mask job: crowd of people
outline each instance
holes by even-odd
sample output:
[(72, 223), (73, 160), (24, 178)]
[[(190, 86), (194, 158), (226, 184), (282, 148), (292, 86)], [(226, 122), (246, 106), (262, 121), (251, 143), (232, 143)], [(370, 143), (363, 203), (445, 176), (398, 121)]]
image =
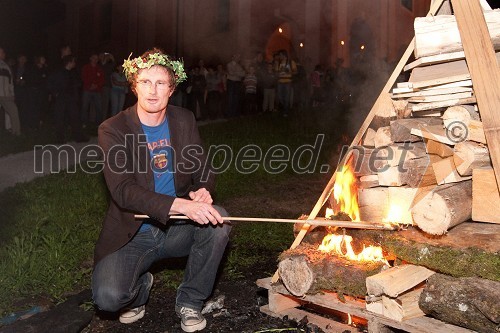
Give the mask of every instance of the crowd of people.
[[(35, 56), (31, 62), (24, 53), (6, 61), (6, 51), (0, 47), (0, 131), (8, 130), (15, 136), (38, 129), (42, 126), (49, 126), (54, 129), (57, 143), (69, 140), (83, 141), (88, 140), (81, 130), (88, 126), (98, 126), (101, 122), (123, 110), (126, 102), (134, 100), (123, 72), (122, 62), (114, 59), (113, 55), (106, 52), (91, 54), (87, 63), (78, 63), (69, 46), (60, 48), (60, 58), (50, 65), (44, 55)], [(234, 54), (229, 62), (206, 65), (202, 59), (194, 65), (188, 67), (188, 80), (179, 85), (169, 103), (192, 110), (197, 120), (238, 117), (244, 115), (279, 112), (286, 118), (293, 108), (318, 107), (328, 102), (338, 68), (323, 71), (321, 65), (317, 65), (310, 73), (306, 73), (304, 66), (292, 59), (286, 50), (279, 50), (270, 61), (266, 61), (262, 52), (258, 52), (252, 59), (242, 60), (241, 54)]]

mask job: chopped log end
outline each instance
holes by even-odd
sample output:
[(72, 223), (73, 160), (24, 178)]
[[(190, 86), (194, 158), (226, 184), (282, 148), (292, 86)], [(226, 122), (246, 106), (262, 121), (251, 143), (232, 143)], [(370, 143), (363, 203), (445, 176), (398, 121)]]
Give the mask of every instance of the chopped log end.
[(308, 266), (306, 256), (303, 255), (299, 256), (293, 256), (279, 262), (278, 269), (279, 275), (288, 291), (295, 296), (303, 296), (310, 288), (314, 280), (314, 275), (312, 271)]
[(302, 244), (296, 248), (287, 250), (281, 253), (279, 257), (280, 261), (278, 271), (284, 285), (288, 291), (296, 296), (302, 296), (306, 294), (315, 294), (324, 290), (336, 291), (340, 296), (341, 294), (357, 297), (364, 297), (366, 294), (366, 277), (379, 273), (384, 265), (382, 262), (361, 262), (353, 261), (331, 254), (322, 252), (317, 250), (317, 246), (313, 246), (308, 244)]
[(439, 186), (431, 192), (416, 202), (412, 209), (412, 216), (413, 220), (418, 227), (425, 232), (434, 235), (441, 235), (447, 232), (451, 228), (470, 219), (472, 215), (472, 182), (469, 180), (461, 182)]
[(418, 202), (414, 207), (412, 213), (413, 220), (420, 229), (428, 234), (437, 235), (444, 235), (450, 226), (450, 217), (447, 211), (446, 204), (441, 197), (431, 195)]

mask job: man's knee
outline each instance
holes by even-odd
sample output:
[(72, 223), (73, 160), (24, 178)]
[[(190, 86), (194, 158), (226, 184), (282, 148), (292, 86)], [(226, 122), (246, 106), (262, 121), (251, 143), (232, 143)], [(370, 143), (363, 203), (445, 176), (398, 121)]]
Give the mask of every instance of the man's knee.
[(107, 286), (99, 286), (93, 288), (93, 299), (94, 303), (100, 310), (110, 312), (116, 312), (123, 308), (124, 304), (126, 304), (128, 298), (127, 294), (121, 291), (117, 288), (113, 286), (105, 285)]

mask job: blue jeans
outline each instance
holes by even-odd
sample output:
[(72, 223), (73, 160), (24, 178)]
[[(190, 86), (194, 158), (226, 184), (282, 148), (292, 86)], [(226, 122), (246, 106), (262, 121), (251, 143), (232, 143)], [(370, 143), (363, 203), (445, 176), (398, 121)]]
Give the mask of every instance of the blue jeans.
[[(164, 230), (151, 225), (150, 229), (136, 234), (129, 243), (115, 252), (107, 256), (97, 263), (92, 276), (92, 287), (94, 303), (102, 310), (110, 312), (116, 312), (126, 307), (133, 308), (140, 306), (146, 303), (149, 297), (147, 272), (151, 265), (159, 259), (188, 256), (183, 281), (177, 290), (176, 305), (201, 310), (204, 300), (210, 296), (213, 287), (219, 264), (228, 241), (231, 225), (226, 222), (221, 226), (203, 225), (187, 222), (178, 222), (171, 225)], [(222, 207), (214, 206), (222, 216), (228, 216), (226, 211)]]
[(82, 123), (87, 124), (90, 120), (90, 107), (93, 105), (95, 113), (95, 124), (98, 125), (103, 121), (102, 104), (101, 92), (87, 91), (84, 90), (82, 93)]
[(279, 102), (283, 108), (283, 114), (287, 115), (289, 113), (290, 107), (290, 101), (291, 97), (292, 87), (291, 83), (278, 83), (277, 86), (277, 95)]

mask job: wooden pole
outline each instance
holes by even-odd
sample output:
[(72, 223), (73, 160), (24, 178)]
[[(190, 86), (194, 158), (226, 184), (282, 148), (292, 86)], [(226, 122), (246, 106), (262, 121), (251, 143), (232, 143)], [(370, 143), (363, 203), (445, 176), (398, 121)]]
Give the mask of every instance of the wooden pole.
[[(399, 226), (389, 223), (379, 223), (363, 221), (359, 222), (335, 220), (323, 219), (302, 220), (296, 219), (285, 219), (267, 218), (245, 217), (223, 217), (223, 221), (238, 221), (261, 222), (284, 223), (301, 223), (318, 226), (325, 226), (346, 228), (361, 229), (388, 230), (397, 230)], [(176, 220), (189, 220), (189, 217), (181, 215), (173, 215), (169, 218)], [(149, 215), (135, 215), (135, 219), (142, 219), (149, 218)]]
[(479, 110), (481, 117), (488, 146), (496, 178), (497, 187), (500, 189), (500, 115), (498, 111), (500, 107), (500, 92), (498, 88), (500, 85), (500, 71), (491, 39), (481, 6), (479, 0), (452, 0), (453, 7), (464, 50), (465, 56), (470, 73)]
[[(344, 156), (338, 164), (339, 166), (343, 166), (350, 157), (354, 146), (358, 145), (367, 129), (375, 116), (378, 110), (384, 107), (389, 103), (392, 108), (392, 102), (390, 96), (390, 89), (392, 88), (414, 50), (414, 44), (415, 38), (413, 38), (399, 62), (390, 77), (366, 118), (361, 126)], [(336, 177), (336, 172), (335, 172), (325, 187), (320, 197), (309, 215), (308, 220), (315, 219), (321, 208), (328, 198), (334, 185)], [(298, 246), (306, 234), (310, 227), (306, 222), (296, 237), (290, 248), (293, 249)], [(432, 3), (427, 16), (435, 15), (445, 0), (437, 0)], [(277, 282), (279, 276), (277, 270), (270, 281), (273, 283)]]

